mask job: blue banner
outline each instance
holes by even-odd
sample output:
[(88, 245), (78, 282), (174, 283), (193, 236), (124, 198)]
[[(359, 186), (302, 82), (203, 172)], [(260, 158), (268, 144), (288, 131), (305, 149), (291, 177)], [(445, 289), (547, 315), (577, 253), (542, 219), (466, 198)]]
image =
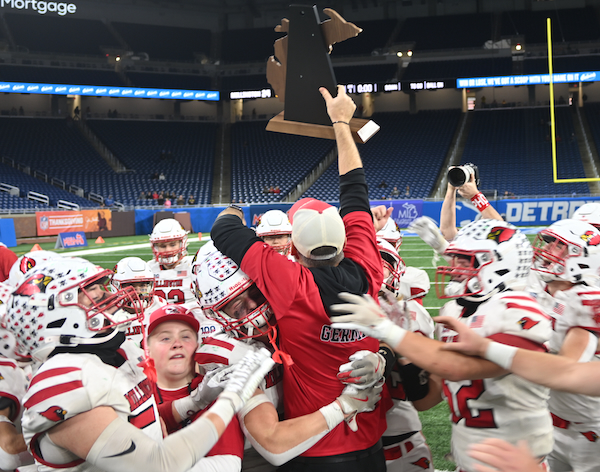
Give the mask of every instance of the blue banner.
[[(491, 77), (463, 78), (456, 79), (456, 88), (488, 87), (518, 85), (550, 84), (550, 74), (536, 74), (534, 75), (501, 76)], [(552, 76), (554, 83), (589, 82), (594, 82), (600, 80), (600, 71), (594, 71), (590, 72), (557, 73)]]
[(69, 95), (100, 96), (120, 97), (143, 98), (179, 99), (186, 100), (197, 100), (218, 101), (221, 93), (214, 91), (190, 90), (123, 87), (84, 85), (51, 84), (0, 82), (0, 92), (12, 93), (46, 94)]
[(88, 246), (87, 240), (84, 232), (63, 232), (58, 235), (56, 243), (55, 248), (65, 248), (84, 247)]

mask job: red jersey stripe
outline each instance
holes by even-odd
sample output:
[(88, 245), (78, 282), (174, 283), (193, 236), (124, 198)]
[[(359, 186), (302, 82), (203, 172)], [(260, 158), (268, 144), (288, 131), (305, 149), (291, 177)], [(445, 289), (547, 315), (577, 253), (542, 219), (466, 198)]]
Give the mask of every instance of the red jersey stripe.
[(156, 421), (156, 417), (155, 416), (153, 407), (149, 405), (149, 407), (137, 415), (135, 416), (131, 416), (127, 419), (130, 423), (139, 429), (143, 429)]
[(76, 367), (64, 367), (60, 368), (50, 369), (40, 373), (34, 376), (30, 384), (30, 388), (39, 382), (45, 379), (59, 375), (81, 370), (80, 368)]
[(493, 341), (512, 346), (519, 348), (535, 351), (542, 352), (547, 352), (546, 347), (542, 344), (519, 336), (503, 333), (499, 333), (487, 337)]
[(16, 365), (12, 362), (4, 361), (0, 361), (0, 366), (8, 366), (6, 367), (16, 368)]
[(83, 387), (83, 383), (79, 380), (76, 381), (68, 382), (47, 388), (38, 392), (33, 395), (25, 402), (24, 406), (28, 409), (49, 398)]
[(200, 365), (212, 363), (216, 363), (225, 365), (229, 365), (229, 359), (225, 357), (214, 354), (202, 353), (195, 353), (194, 360)]
[(551, 318), (547, 315), (541, 310), (535, 307), (532, 307), (515, 303), (509, 303), (511, 302), (507, 303), (507, 309), (511, 309), (511, 308), (524, 310), (527, 311), (537, 314), (544, 317), (545, 319), (549, 319)]
[(202, 343), (205, 344), (209, 345), (213, 345), (224, 348), (231, 351), (234, 349), (234, 345), (228, 342), (213, 338), (209, 337), (208, 337), (204, 339)]

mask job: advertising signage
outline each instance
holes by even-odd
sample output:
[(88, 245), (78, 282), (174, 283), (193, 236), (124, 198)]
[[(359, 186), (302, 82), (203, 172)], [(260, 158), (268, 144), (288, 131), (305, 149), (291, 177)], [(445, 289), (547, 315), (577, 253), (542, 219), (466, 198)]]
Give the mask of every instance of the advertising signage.
[[(538, 74), (536, 75), (502, 76), (496, 77), (461, 78), (457, 79), (456, 86), (458, 88), (491, 87), (517, 85), (527, 85), (550, 84), (550, 74)], [(590, 72), (556, 73), (552, 76), (554, 83), (589, 82), (594, 82), (600, 80), (600, 71), (594, 71)]]
[(77, 6), (73, 3), (69, 3), (38, 0), (0, 0), (0, 8), (8, 8), (16, 10), (31, 10), (35, 11), (39, 14), (44, 15), (50, 12), (55, 12), (60, 16), (64, 16), (68, 14), (75, 14), (77, 10)]
[(220, 92), (212, 91), (169, 89), (158, 89), (126, 87), (99, 86), (85, 85), (47, 84), (4, 82), (0, 82), (0, 92), (11, 93), (45, 94), (66, 95), (104, 96), (115, 97), (150, 98), (193, 100), (219, 101)]

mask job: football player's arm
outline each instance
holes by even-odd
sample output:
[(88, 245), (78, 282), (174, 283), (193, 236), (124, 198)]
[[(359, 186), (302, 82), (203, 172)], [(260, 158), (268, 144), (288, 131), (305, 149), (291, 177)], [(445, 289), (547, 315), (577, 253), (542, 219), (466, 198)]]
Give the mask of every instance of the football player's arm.
[(334, 99), (327, 89), (323, 87), (319, 89), (326, 103), (327, 112), (331, 120), (335, 135), (338, 152), (338, 163), (339, 175), (343, 175), (357, 168), (362, 168), (362, 162), (356, 145), (353, 138), (349, 124), (357, 107), (351, 97), (347, 96), (344, 85), (338, 85), (337, 90), (337, 94)]
[(569, 330), (561, 347), (559, 355), (581, 362), (587, 362), (592, 360), (596, 351), (598, 340), (596, 335), (582, 328), (576, 327)]
[(527, 445), (526, 441), (519, 441), (519, 445), (514, 445), (501, 439), (495, 438), (489, 438), (480, 443), (471, 445), (469, 449), (469, 455), (475, 459), (491, 466), (489, 467), (479, 464), (474, 464), (474, 468), (479, 472), (542, 472), (547, 469), (540, 466), (539, 460), (533, 457)]
[(0, 448), (5, 452), (9, 454), (18, 454), (27, 451), (27, 447), (22, 434), (18, 432), (12, 421), (7, 418), (10, 416), (10, 407), (0, 410)]
[(451, 241), (457, 235), (456, 220), (456, 188), (449, 183), (448, 183), (445, 197), (443, 201), (440, 216), (440, 229), (444, 237), (447, 241)]
[[(458, 187), (458, 191), (460, 195), (464, 198), (468, 200), (473, 201), (472, 199), (480, 193), (480, 192), (474, 181), (475, 177), (472, 173), (470, 176), (470, 180), (460, 187)], [(498, 220), (503, 221), (503, 219), (494, 207), (490, 203), (487, 207), (480, 211), (482, 218), (487, 219), (494, 219)], [(484, 201), (488, 201), (487, 200), (484, 196)]]
[(600, 396), (600, 364), (593, 362), (580, 363), (571, 358), (523, 349), (494, 342), (478, 335), (461, 322), (451, 317), (438, 317), (435, 321), (442, 322), (459, 334), (459, 343), (448, 343), (444, 348), (464, 352), (470, 355), (482, 357), (498, 364), (518, 375), (532, 382), (557, 390), (593, 396)]
[(443, 382), (442, 378), (432, 373), (429, 377), (429, 391), (426, 397), (419, 400), (413, 400), (412, 403), (415, 408), (419, 411), (424, 411), (434, 407), (438, 404), (443, 400), (442, 394), (443, 388)]

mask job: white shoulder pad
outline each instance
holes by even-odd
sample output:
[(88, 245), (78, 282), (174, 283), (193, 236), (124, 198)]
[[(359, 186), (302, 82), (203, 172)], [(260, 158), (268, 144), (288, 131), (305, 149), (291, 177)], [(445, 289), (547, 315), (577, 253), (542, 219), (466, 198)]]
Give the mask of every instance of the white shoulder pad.
[(404, 300), (410, 300), (416, 298), (425, 296), (429, 291), (431, 286), (428, 274), (424, 270), (413, 267), (407, 266), (404, 273), (401, 277), (400, 282), (400, 293)]
[(543, 343), (549, 340), (552, 333), (551, 319), (535, 299), (529, 293), (517, 291), (508, 291), (495, 295), (488, 301), (482, 304), (476, 312), (467, 319), (470, 327), (477, 329), (479, 335), (487, 337), (497, 334), (506, 334), (518, 336), (537, 343)]
[(196, 362), (202, 366), (208, 371), (223, 365), (232, 365), (240, 361), (246, 353), (257, 350), (253, 344), (234, 338), (228, 334), (222, 333), (204, 338), (196, 353), (195, 358)]
[(14, 360), (6, 358), (0, 358), (0, 397), (5, 397), (14, 400), (17, 406), (14, 417), (9, 419), (13, 421), (20, 415), (22, 401), (26, 391), (27, 385), (27, 381), (25, 373), (17, 364)]
[(113, 379), (117, 372), (115, 368), (102, 363), (96, 356), (85, 354), (59, 354), (46, 361), (35, 374), (23, 402), (25, 408), (22, 421), (23, 431), (26, 441), (30, 440), (33, 434), (43, 432), (68, 419), (102, 404), (101, 399), (107, 396), (110, 392)]
[(407, 308), (409, 309), (411, 318), (415, 321), (415, 331), (421, 333), (426, 336), (432, 338), (435, 329), (434, 322), (432, 318), (424, 307), (415, 300), (407, 300)]
[(562, 315), (560, 318), (560, 323), (569, 327), (580, 327), (595, 332), (600, 333), (600, 288), (591, 287), (582, 285), (577, 285), (569, 290), (556, 292), (554, 296), (556, 302), (553, 310), (558, 314)]

